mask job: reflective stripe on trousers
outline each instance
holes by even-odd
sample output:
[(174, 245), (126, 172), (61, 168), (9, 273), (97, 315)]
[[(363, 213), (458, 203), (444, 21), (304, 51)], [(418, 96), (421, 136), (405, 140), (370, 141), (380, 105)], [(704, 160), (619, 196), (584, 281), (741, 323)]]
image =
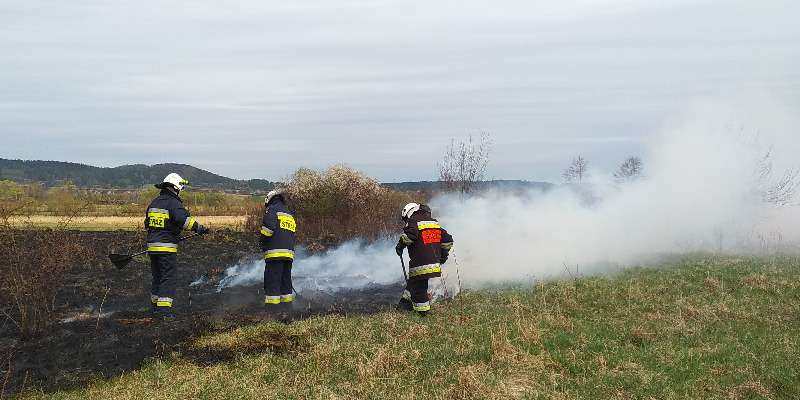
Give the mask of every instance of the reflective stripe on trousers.
[(281, 296), (265, 296), (264, 304), (279, 304), (281, 301)]
[(168, 297), (159, 297), (156, 303), (157, 307), (172, 307), (173, 301), (173, 299)]
[(430, 306), (430, 302), (428, 301), (429, 302), (419, 303), (413, 303), (413, 307), (414, 311), (430, 311), (431, 307)]
[(441, 273), (441, 269), (440, 264), (436, 263), (434, 264), (430, 264), (418, 266), (409, 268), (409, 277), (414, 277), (420, 275), (428, 274), (433, 273)]

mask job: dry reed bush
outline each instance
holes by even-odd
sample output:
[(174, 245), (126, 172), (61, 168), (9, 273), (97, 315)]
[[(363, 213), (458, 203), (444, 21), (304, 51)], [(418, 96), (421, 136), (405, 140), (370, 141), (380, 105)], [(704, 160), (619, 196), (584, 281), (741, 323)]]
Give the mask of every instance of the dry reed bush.
[[(68, 230), (72, 221), (72, 217), (65, 217), (52, 229), (15, 229), (8, 223), (10, 216), (1, 216), (0, 221), (4, 221), (0, 226), (0, 297), (4, 306), (0, 310), (17, 328), (21, 338), (26, 339), (38, 336), (48, 328), (55, 318), (56, 298), (59, 290), (63, 285), (65, 273), (71, 265), (79, 260), (88, 258), (90, 249), (82, 244), (79, 235)], [(80, 210), (74, 210), (73, 215)]]
[(399, 211), (404, 204), (413, 200), (409, 194), (394, 191), (381, 186), (378, 181), (358, 171), (343, 165), (336, 165), (323, 172), (307, 169), (299, 169), (293, 174), (285, 185), (289, 199), (289, 206), (293, 209), (299, 225), (298, 234), (301, 241), (307, 244), (318, 243), (324, 247), (354, 238), (362, 238), (368, 240), (375, 240), (397, 231), (402, 225), (398, 217)]

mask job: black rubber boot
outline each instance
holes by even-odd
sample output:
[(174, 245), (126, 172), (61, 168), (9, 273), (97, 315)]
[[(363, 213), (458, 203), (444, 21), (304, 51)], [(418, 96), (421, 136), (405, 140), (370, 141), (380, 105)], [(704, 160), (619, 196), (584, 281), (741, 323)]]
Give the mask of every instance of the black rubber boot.
[(176, 317), (171, 307), (156, 307), (155, 315), (154, 316), (158, 319), (165, 322), (170, 322), (175, 321)]
[(407, 299), (403, 298), (402, 297), (396, 306), (396, 309), (402, 311), (413, 311), (413, 305), (411, 301)]

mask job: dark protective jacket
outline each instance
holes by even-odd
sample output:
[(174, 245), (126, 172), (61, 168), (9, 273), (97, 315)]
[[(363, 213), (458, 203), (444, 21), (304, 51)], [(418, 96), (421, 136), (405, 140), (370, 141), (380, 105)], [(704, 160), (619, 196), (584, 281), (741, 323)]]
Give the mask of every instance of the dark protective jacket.
[(176, 253), (178, 249), (177, 240), (182, 230), (196, 230), (200, 225), (189, 213), (184, 207), (182, 201), (178, 195), (167, 189), (162, 189), (159, 196), (154, 199), (148, 207), (144, 224), (147, 231), (147, 250), (151, 253)]
[(294, 218), (289, 211), (281, 197), (275, 197), (265, 208), (260, 235), (261, 248), (264, 252), (264, 260), (293, 260), (294, 258), (296, 223)]
[(453, 244), (453, 238), (431, 215), (429, 211), (422, 209), (413, 214), (408, 220), (400, 239), (400, 243), (408, 247), (410, 259), (409, 266), (409, 280), (426, 279), (441, 276), (441, 266), (447, 259)]

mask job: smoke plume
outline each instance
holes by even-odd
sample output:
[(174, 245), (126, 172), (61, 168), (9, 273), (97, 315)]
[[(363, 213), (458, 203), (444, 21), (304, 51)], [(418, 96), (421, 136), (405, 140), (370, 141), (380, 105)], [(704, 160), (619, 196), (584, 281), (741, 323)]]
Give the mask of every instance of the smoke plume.
[[(660, 256), (700, 251), (743, 253), (797, 251), (800, 238), (800, 208), (797, 194), (800, 136), (792, 129), (800, 125), (776, 106), (764, 107), (765, 101), (757, 107), (722, 109), (702, 105), (694, 107), (686, 120), (651, 136), (642, 155), (644, 175), (623, 183), (616, 182), (611, 172), (590, 170), (589, 180), (579, 184), (563, 185), (546, 192), (491, 192), (465, 198), (455, 195), (441, 196), (430, 201), (435, 215), (455, 238), (454, 256), (445, 266), (443, 279), (434, 283), (435, 293), (441, 295), (446, 287), (453, 295), (461, 285), (474, 287), (492, 283), (546, 278), (570, 274), (603, 273)], [(294, 269), (296, 290), (333, 290), (399, 282), (403, 279), (391, 239), (374, 243), (350, 242), (318, 255), (298, 254)], [(263, 280), (263, 260), (253, 260), (229, 269), (219, 288)], [(745, 108), (749, 113), (735, 112)]]
[[(620, 184), (613, 181), (610, 174), (592, 170), (590, 180), (578, 185), (563, 186), (548, 192), (518, 194), (494, 193), (468, 198), (449, 196), (435, 199), (431, 204), (443, 223), (454, 234), (462, 279), (469, 285), (534, 278), (543, 278), (575, 272), (602, 272), (643, 261), (653, 256), (698, 251), (742, 253), (798, 249), (800, 214), (796, 196), (797, 172), (800, 137), (791, 127), (800, 126), (772, 108), (761, 114), (750, 108), (747, 122), (732, 124), (742, 116), (707, 106), (697, 106), (686, 121), (651, 137), (643, 154), (644, 174), (640, 179)], [(778, 205), (768, 193), (776, 188), (783, 191), (785, 202)]]

